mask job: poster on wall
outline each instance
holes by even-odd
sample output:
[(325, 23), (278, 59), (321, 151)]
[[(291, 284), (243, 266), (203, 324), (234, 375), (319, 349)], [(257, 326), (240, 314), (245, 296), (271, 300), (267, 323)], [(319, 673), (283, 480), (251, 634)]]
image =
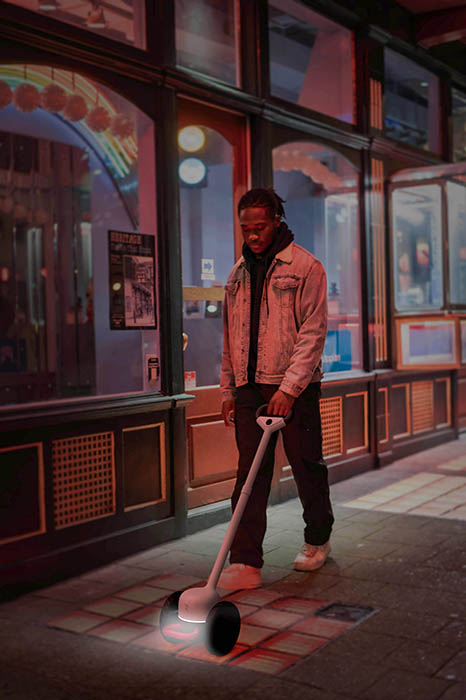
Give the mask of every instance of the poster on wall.
[(125, 232), (110, 230), (108, 234), (109, 252), (110, 312), (110, 329), (115, 330), (138, 330), (153, 329), (157, 328), (156, 309), (155, 278), (155, 236), (147, 234)]
[(401, 362), (398, 362), (398, 368), (409, 366), (424, 365), (438, 365), (455, 366), (457, 362), (455, 324), (455, 320), (426, 321), (418, 320), (398, 320), (401, 351)]

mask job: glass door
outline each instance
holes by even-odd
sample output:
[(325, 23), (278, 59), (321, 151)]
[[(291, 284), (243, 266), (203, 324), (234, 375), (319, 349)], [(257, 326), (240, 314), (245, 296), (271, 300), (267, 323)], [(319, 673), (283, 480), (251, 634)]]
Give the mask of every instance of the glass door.
[(221, 403), (219, 388), (220, 369), (223, 346), (223, 313), (224, 286), (230, 270), (241, 253), (242, 240), (236, 216), (237, 203), (247, 188), (246, 143), (246, 120), (238, 115), (186, 100), (180, 100), (178, 127), (180, 220), (182, 244), (182, 268), (185, 389), (197, 397), (188, 408), (189, 486), (188, 504), (191, 508), (230, 497), (237, 460), (234, 431), (225, 427), (220, 415)]

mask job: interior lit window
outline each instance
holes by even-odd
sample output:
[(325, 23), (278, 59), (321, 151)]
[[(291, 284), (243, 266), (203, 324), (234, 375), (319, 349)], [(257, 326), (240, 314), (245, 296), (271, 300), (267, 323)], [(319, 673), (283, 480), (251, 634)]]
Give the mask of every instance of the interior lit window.
[(5, 0), (11, 3), (63, 22), (79, 27), (126, 44), (132, 45), (138, 48), (145, 49), (145, 2), (141, 0)]
[(385, 133), (392, 138), (417, 147), (437, 153), (441, 153), (440, 126), (440, 117), (439, 78), (429, 71), (403, 56), (389, 49), (384, 50), (384, 123)]
[(351, 31), (314, 12), (302, 2), (295, 0), (268, 0), (269, 28), (270, 82), (272, 95), (349, 123), (355, 123), (353, 86), (353, 48)]
[(273, 150), (274, 186), (278, 194), (286, 200), (285, 209), (287, 222), (294, 234), (294, 240), (315, 255), (323, 264), (327, 275), (329, 320), (327, 338), (322, 358), (324, 372), (346, 371), (361, 368), (361, 309), (360, 286), (359, 219), (359, 203), (357, 190), (358, 176), (352, 165), (332, 149), (320, 144), (305, 142), (294, 142), (283, 145)]
[(424, 185), (395, 189), (392, 196), (392, 214), (394, 261), (395, 305), (398, 311), (440, 309), (443, 304), (442, 239), (441, 189), (439, 185)]
[(239, 85), (238, 28), (238, 0), (175, 0), (176, 54), (176, 59), (179, 66), (185, 67), (216, 78), (233, 85)]
[(446, 186), (447, 195), (449, 256), (450, 286), (450, 303), (456, 305), (466, 308), (466, 182), (460, 181), (459, 182), (447, 181)]
[[(148, 359), (159, 356), (155, 278), (156, 269), (155, 222), (155, 145), (153, 121), (120, 95), (80, 74), (41, 65), (8, 65), (0, 66), (0, 304), (0, 395), (2, 402), (19, 402), (153, 390), (159, 387), (155, 368), (152, 382), (148, 375)], [(119, 232), (111, 244), (111, 232)]]

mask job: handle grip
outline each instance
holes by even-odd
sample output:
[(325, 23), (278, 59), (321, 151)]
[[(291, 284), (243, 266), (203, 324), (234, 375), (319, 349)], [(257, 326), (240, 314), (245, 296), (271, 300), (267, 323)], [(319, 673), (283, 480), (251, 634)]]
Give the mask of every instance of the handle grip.
[[(268, 405), (269, 404), (263, 404), (257, 409), (256, 414), (256, 420), (259, 416), (264, 415), (264, 409), (267, 409)], [(283, 417), (285, 423), (289, 423), (293, 416), (293, 410), (291, 409), (285, 417)]]

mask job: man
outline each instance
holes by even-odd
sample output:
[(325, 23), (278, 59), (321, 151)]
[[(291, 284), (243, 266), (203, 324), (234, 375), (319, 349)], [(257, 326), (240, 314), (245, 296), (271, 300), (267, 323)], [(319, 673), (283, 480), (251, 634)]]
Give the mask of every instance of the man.
[[(224, 319), (224, 344), (220, 382), (223, 420), (228, 427), (233, 419), (239, 458), (237, 478), (232, 497), (232, 509), (235, 507), (263, 432), (256, 422), (255, 413), (260, 404), (268, 403), (268, 415), (285, 416), (293, 408), (293, 418), (282, 430), (285, 450), (291, 465), (303, 509), (304, 543), (294, 562), (295, 570), (316, 570), (323, 565), (330, 550), (329, 538), (334, 520), (329, 495), (327, 468), (322, 458), (322, 441), (319, 399), (322, 374), (321, 359), (327, 328), (327, 301), (326, 276), (322, 265), (311, 253), (293, 242), (293, 234), (284, 221), (283, 201), (273, 190), (256, 188), (247, 192), (239, 202), (238, 213), (244, 241), (242, 255), (230, 272), (225, 288)], [(221, 575), (218, 586), (226, 589), (255, 588), (261, 586), (262, 544), (266, 529), (266, 508), (273, 474), (274, 454), (278, 433), (273, 433), (230, 552), (230, 564)]]

